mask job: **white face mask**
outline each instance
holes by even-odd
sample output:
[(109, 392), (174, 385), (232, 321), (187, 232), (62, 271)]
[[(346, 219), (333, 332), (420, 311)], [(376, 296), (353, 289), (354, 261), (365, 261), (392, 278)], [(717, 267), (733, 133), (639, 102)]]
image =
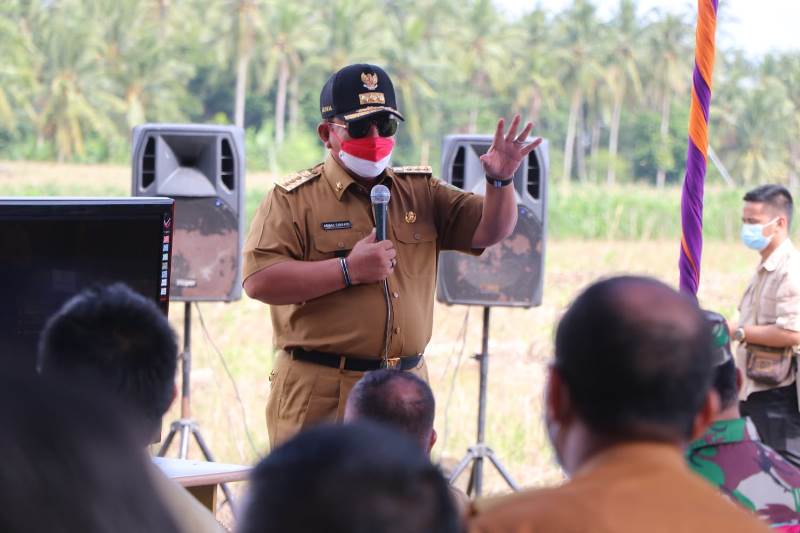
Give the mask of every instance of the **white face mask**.
[(391, 153), (387, 156), (380, 160), (375, 162), (369, 160), (356, 157), (342, 150), (338, 153), (343, 164), (352, 172), (363, 178), (372, 179), (377, 178), (389, 165), (391, 158)]

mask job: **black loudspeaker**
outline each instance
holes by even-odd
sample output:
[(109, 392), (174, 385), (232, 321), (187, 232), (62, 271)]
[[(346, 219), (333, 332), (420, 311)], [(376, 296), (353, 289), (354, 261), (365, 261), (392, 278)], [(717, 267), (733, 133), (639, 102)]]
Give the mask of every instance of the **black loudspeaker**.
[[(486, 250), (480, 258), (455, 252), (441, 252), (439, 261), (437, 299), (443, 303), (488, 306), (530, 307), (540, 305), (542, 300), (546, 227), (548, 156), (548, 145), (546, 139), (522, 162), (513, 179), (518, 205), (518, 222), (511, 236)], [(484, 195), (486, 182), (479, 157), (487, 152), (493, 140), (493, 136), (475, 135), (455, 135), (445, 137), (442, 148), (442, 179), (458, 188)]]
[(245, 164), (243, 131), (239, 127), (189, 124), (144, 124), (134, 127), (132, 135), (132, 190), (134, 196), (165, 196), (175, 199), (175, 219), (170, 296), (173, 301), (234, 301), (241, 297), (241, 261), (244, 218), (244, 186)]

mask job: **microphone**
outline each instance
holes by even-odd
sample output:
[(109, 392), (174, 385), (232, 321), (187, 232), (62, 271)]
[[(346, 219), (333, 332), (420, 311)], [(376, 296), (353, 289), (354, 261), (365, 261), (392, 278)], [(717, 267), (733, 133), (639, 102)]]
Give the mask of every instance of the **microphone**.
[(371, 188), (370, 197), (375, 221), (376, 235), (376, 241), (386, 240), (388, 221), (388, 205), (391, 195), (389, 190), (385, 185), (379, 184)]

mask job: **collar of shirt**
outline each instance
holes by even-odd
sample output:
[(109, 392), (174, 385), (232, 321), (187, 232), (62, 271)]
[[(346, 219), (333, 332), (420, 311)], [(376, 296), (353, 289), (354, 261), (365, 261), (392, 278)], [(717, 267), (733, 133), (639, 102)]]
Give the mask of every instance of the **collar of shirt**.
[(747, 417), (742, 418), (732, 419), (716, 421), (710, 426), (703, 436), (691, 443), (688, 448), (687, 453), (691, 454), (704, 447), (711, 447), (726, 444), (733, 444), (745, 442), (756, 442), (761, 441), (753, 422)]
[(612, 470), (622, 468), (633, 471), (649, 471), (655, 468), (664, 468), (662, 467), (681, 469), (687, 468), (680, 449), (677, 445), (663, 442), (632, 442), (613, 446), (598, 453), (585, 462), (576, 472), (572, 479), (593, 475), (604, 470)]
[[(343, 196), (349, 187), (361, 187), (358, 183), (336, 160), (329, 151), (323, 166), (323, 176), (326, 180), (339, 201), (341, 201)], [(392, 181), (394, 174), (388, 168), (383, 176), (376, 177), (376, 183), (382, 183), (391, 189)]]
[(760, 266), (767, 271), (771, 272), (778, 268), (785, 258), (789, 256), (794, 249), (791, 239), (787, 238), (780, 244)]

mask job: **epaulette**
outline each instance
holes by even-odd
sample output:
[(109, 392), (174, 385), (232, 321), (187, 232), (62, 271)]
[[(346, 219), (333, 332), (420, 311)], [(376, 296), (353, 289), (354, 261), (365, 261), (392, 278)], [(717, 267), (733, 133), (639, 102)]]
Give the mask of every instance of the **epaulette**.
[(277, 181), (275, 186), (278, 186), (288, 193), (303, 184), (321, 175), (323, 165), (320, 164), (310, 169), (303, 170), (287, 176)]
[(392, 171), (396, 174), (401, 175), (407, 174), (428, 175), (428, 176), (432, 175), (432, 166), (406, 166), (392, 167)]

